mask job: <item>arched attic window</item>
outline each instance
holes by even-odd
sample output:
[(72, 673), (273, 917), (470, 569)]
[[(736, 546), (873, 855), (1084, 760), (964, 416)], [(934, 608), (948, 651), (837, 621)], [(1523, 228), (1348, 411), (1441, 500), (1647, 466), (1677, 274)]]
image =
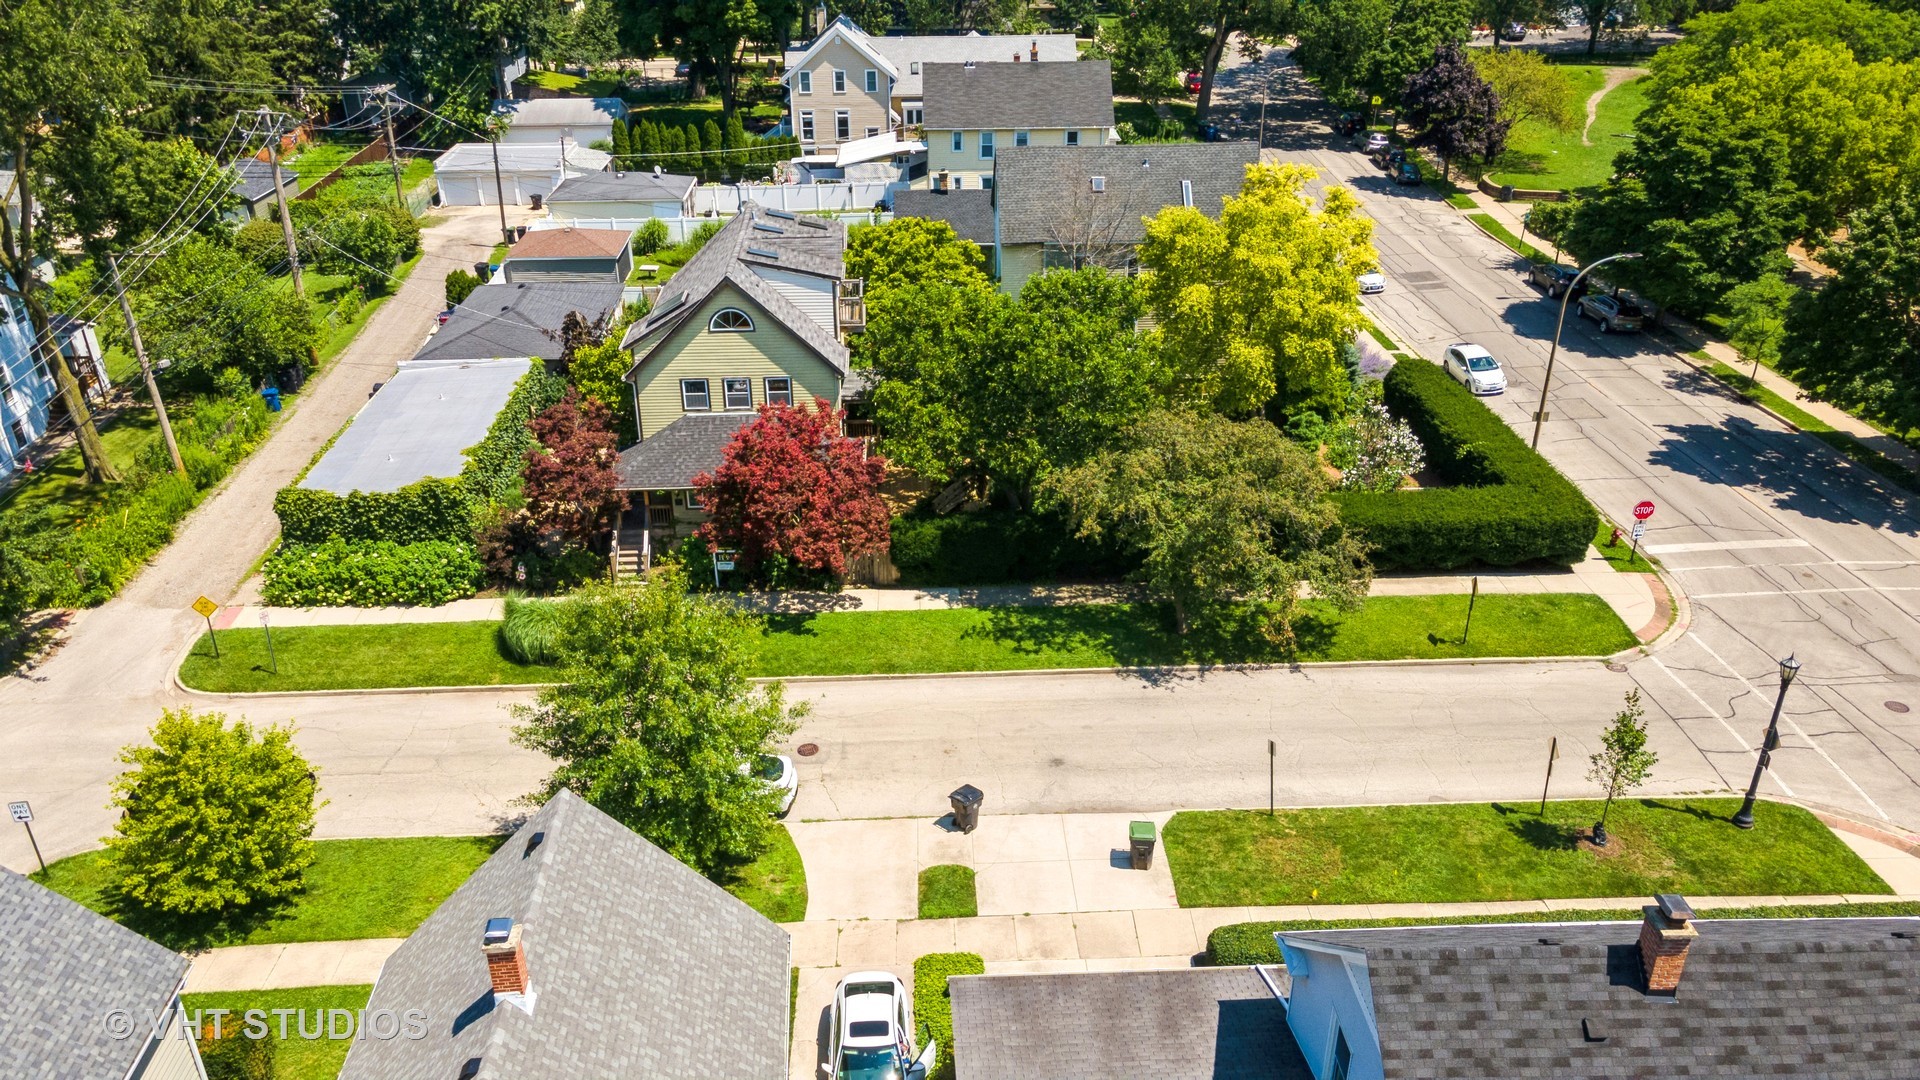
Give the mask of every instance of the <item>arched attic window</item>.
[(710, 320), (709, 329), (715, 332), (749, 332), (754, 330), (754, 324), (748, 314), (736, 308), (724, 308), (715, 313)]

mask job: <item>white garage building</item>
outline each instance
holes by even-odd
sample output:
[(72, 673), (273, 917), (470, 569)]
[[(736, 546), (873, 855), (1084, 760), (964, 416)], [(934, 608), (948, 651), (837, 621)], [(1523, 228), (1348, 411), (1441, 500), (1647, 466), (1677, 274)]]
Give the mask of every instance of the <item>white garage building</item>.
[(611, 155), (570, 141), (557, 141), (543, 144), (501, 144), (498, 148), (499, 193), (496, 197), (494, 146), (485, 142), (458, 143), (435, 161), (435, 174), (443, 205), (494, 205), (503, 199), (507, 204), (526, 205), (536, 196), (543, 200), (565, 179), (604, 171), (611, 162)]
[(588, 145), (600, 140), (611, 140), (613, 123), (626, 121), (627, 109), (623, 99), (568, 97), (495, 102), (495, 113), (509, 122), (501, 137), (503, 143), (522, 143), (549, 142), (564, 138)]

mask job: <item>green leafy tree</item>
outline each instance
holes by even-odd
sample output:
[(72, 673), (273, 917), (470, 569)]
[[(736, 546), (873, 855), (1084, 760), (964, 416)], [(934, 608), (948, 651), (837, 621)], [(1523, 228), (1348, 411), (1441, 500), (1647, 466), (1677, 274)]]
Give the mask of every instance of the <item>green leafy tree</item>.
[(724, 170), (726, 157), (722, 152), (726, 149), (723, 129), (715, 119), (710, 118), (703, 122), (701, 133), (701, 145), (704, 153), (700, 160), (702, 176), (710, 179), (720, 176)]
[(57, 597), (64, 568), (60, 559), (66, 540), (49, 510), (11, 510), (0, 514), (0, 643), (21, 632), (25, 618)]
[(1821, 376), (1831, 397), (1859, 405), (1908, 427), (1920, 426), (1920, 183), (1914, 183), (1856, 215), (1849, 238), (1821, 257), (1836, 273), (1826, 286), (1796, 305), (1790, 316), (1782, 356), (1788, 368)]
[(1369, 221), (1359, 213), (1359, 202), (1344, 187), (1326, 187), (1317, 205), (1305, 188), (1318, 174), (1302, 165), (1266, 163), (1250, 166), (1241, 193), (1228, 198), (1217, 221), (1194, 208), (1168, 207), (1151, 218), (1139, 253), (1145, 302), (1158, 319), (1156, 338), (1163, 392), (1174, 401), (1238, 416), (1256, 413), (1276, 398), (1286, 412), (1310, 407), (1330, 416), (1344, 410), (1350, 388), (1340, 347), (1364, 327), (1355, 276), (1377, 266)]
[(1563, 132), (1575, 130), (1583, 119), (1582, 108), (1570, 79), (1561, 67), (1547, 63), (1538, 51), (1508, 49), (1500, 52), (1474, 50), (1469, 54), (1480, 76), (1493, 90), (1499, 103), (1499, 117), (1513, 126), (1528, 124)]
[(1142, 555), (1138, 581), (1170, 604), (1180, 633), (1197, 625), (1218, 630), (1234, 625), (1234, 613), (1252, 609), (1261, 632), (1282, 649), (1292, 649), (1301, 587), (1308, 584), (1321, 599), (1351, 609), (1364, 598), (1370, 577), (1362, 545), (1342, 530), (1337, 510), (1325, 499), (1327, 480), (1311, 454), (1265, 420), (1233, 421), (1217, 415), (1163, 410), (1146, 414), (1125, 430), (1120, 446), (1048, 479), (1047, 494), (1064, 508), (1082, 538), (1099, 539), (1110, 534)]
[(617, 122), (611, 126), (612, 136), (612, 152), (615, 156), (618, 167), (630, 169), (633, 165), (632, 158), (633, 150), (629, 125)]
[(456, 307), (464, 302), (482, 283), (477, 275), (464, 269), (456, 269), (448, 273), (445, 280), (445, 297), (448, 308)]
[(794, 729), (805, 705), (786, 706), (780, 685), (756, 686), (751, 675), (758, 626), (730, 603), (689, 593), (683, 571), (666, 566), (642, 587), (591, 585), (573, 596), (555, 646), (562, 661), (558, 684), (541, 691), (534, 705), (514, 707), (516, 742), (552, 757), (556, 765), (537, 798), (569, 790), (709, 877), (719, 877), (763, 851), (777, 796), (742, 767)]
[(1174, 50), (1172, 34), (1163, 22), (1141, 19), (1121, 19), (1101, 26), (1095, 41), (1098, 54), (1112, 63), (1115, 92), (1136, 96), (1150, 104), (1155, 104), (1179, 92), (1180, 58)]
[(1764, 363), (1770, 367), (1778, 362), (1785, 335), (1787, 311), (1798, 291), (1779, 274), (1769, 274), (1736, 287), (1726, 296), (1729, 313), (1727, 336), (1730, 344), (1745, 358), (1754, 363), (1756, 379), (1758, 366)]
[(1238, 35), (1248, 56), (1259, 56), (1261, 40), (1276, 40), (1286, 35), (1293, 21), (1294, 4), (1279, 0), (1142, 0), (1130, 18), (1154, 25), (1160, 29), (1149, 37), (1164, 35), (1175, 60), (1200, 72), (1201, 86), (1196, 102), (1196, 119), (1204, 123), (1210, 113), (1216, 72), (1231, 40)]
[(881, 294), (908, 285), (932, 281), (972, 286), (987, 283), (984, 256), (978, 244), (959, 239), (949, 223), (932, 219), (904, 217), (879, 225), (857, 226), (850, 232), (845, 260), (847, 277), (863, 279), (871, 313), (874, 304), (885, 304)]
[(728, 118), (724, 133), (725, 159), (727, 171), (732, 175), (737, 177), (742, 175), (748, 160), (747, 150), (751, 143), (751, 138), (747, 133), (740, 118), (737, 114)]
[(1401, 96), (1405, 120), (1415, 132), (1414, 144), (1432, 148), (1442, 157), (1444, 178), (1450, 179), (1450, 166), (1455, 159), (1466, 158), (1483, 164), (1491, 162), (1505, 147), (1510, 122), (1500, 117), (1500, 102), (1492, 86), (1480, 76), (1461, 48), (1450, 44), (1438, 49), (1430, 66), (1409, 78)]
[(169, 361), (165, 374), (167, 379), (209, 382), (218, 371), (231, 367), (257, 380), (304, 363), (320, 337), (310, 306), (233, 249), (195, 238), (183, 242), (156, 262), (133, 295), (145, 342), (152, 357)]
[(1638, 688), (1626, 692), (1624, 709), (1616, 715), (1601, 735), (1601, 748), (1591, 756), (1587, 780), (1600, 786), (1604, 794), (1603, 812), (1595, 828), (1595, 843), (1604, 843), (1604, 825), (1613, 800), (1646, 783), (1658, 759), (1657, 753), (1647, 748), (1648, 734)]
[(1439, 46), (1464, 43), (1469, 33), (1470, 0), (1326, 0), (1300, 6), (1298, 18), (1296, 60), (1336, 105), (1370, 111), (1370, 98), (1380, 96), (1385, 104), (1396, 101), (1408, 78), (1428, 65)]
[(1557, 257), (1573, 218), (1578, 212), (1579, 200), (1570, 199), (1562, 201), (1539, 202), (1532, 205), (1526, 214), (1525, 225), (1536, 235), (1554, 245)]
[(311, 766), (293, 746), (291, 727), (256, 728), (242, 721), (229, 724), (224, 713), (166, 709), (152, 731), (152, 745), (125, 747), (119, 760), (132, 767), (112, 783), (112, 805), (123, 812), (106, 844), (120, 894), (147, 911), (178, 916), (220, 916), (290, 897), (302, 888), (306, 870), (312, 865), (317, 783)]
[[(1556, 16), (1566, 0), (1475, 0), (1472, 7), (1472, 17), (1476, 22), (1493, 28), (1497, 31), (1512, 23), (1532, 25), (1551, 20), (1557, 21)], [(1491, 54), (1515, 53), (1510, 44), (1504, 43), (1497, 32), (1493, 39)]]

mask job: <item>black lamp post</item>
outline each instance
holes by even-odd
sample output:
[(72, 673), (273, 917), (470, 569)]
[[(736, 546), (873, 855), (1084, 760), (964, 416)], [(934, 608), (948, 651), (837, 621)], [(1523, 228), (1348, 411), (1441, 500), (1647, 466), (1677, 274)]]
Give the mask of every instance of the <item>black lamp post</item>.
[(1741, 807), (1731, 820), (1732, 824), (1743, 829), (1754, 828), (1753, 808), (1762, 775), (1769, 766), (1771, 752), (1779, 745), (1778, 724), (1786, 692), (1801, 666), (1792, 654), (1779, 662), (1780, 677), (1779, 694), (1764, 739), (1750, 784)]

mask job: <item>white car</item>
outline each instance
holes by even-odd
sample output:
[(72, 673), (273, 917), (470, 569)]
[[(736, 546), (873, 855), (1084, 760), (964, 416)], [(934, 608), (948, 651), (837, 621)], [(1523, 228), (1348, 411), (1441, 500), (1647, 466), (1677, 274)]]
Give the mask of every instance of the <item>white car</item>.
[(1498, 361), (1485, 348), (1469, 343), (1457, 343), (1446, 348), (1442, 367), (1475, 394), (1490, 395), (1503, 393), (1507, 387), (1505, 375)]
[(831, 1008), (830, 1039), (827, 1062), (820, 1067), (828, 1080), (924, 1080), (937, 1061), (937, 1043), (931, 1042), (915, 1056), (915, 1031), (909, 995), (901, 980), (885, 971), (865, 971), (848, 975), (838, 985)]
[(1377, 271), (1360, 275), (1356, 278), (1361, 294), (1372, 294), (1383, 293), (1386, 288), (1386, 279), (1383, 273)]
[(1370, 134), (1365, 146), (1365, 152), (1369, 154), (1385, 149), (1390, 143), (1390, 139), (1386, 133), (1377, 131)]
[(791, 809), (797, 796), (798, 778), (793, 761), (785, 755), (757, 754), (750, 763), (743, 763), (739, 770), (744, 774), (751, 774), (779, 792), (780, 800), (776, 815), (784, 817)]

